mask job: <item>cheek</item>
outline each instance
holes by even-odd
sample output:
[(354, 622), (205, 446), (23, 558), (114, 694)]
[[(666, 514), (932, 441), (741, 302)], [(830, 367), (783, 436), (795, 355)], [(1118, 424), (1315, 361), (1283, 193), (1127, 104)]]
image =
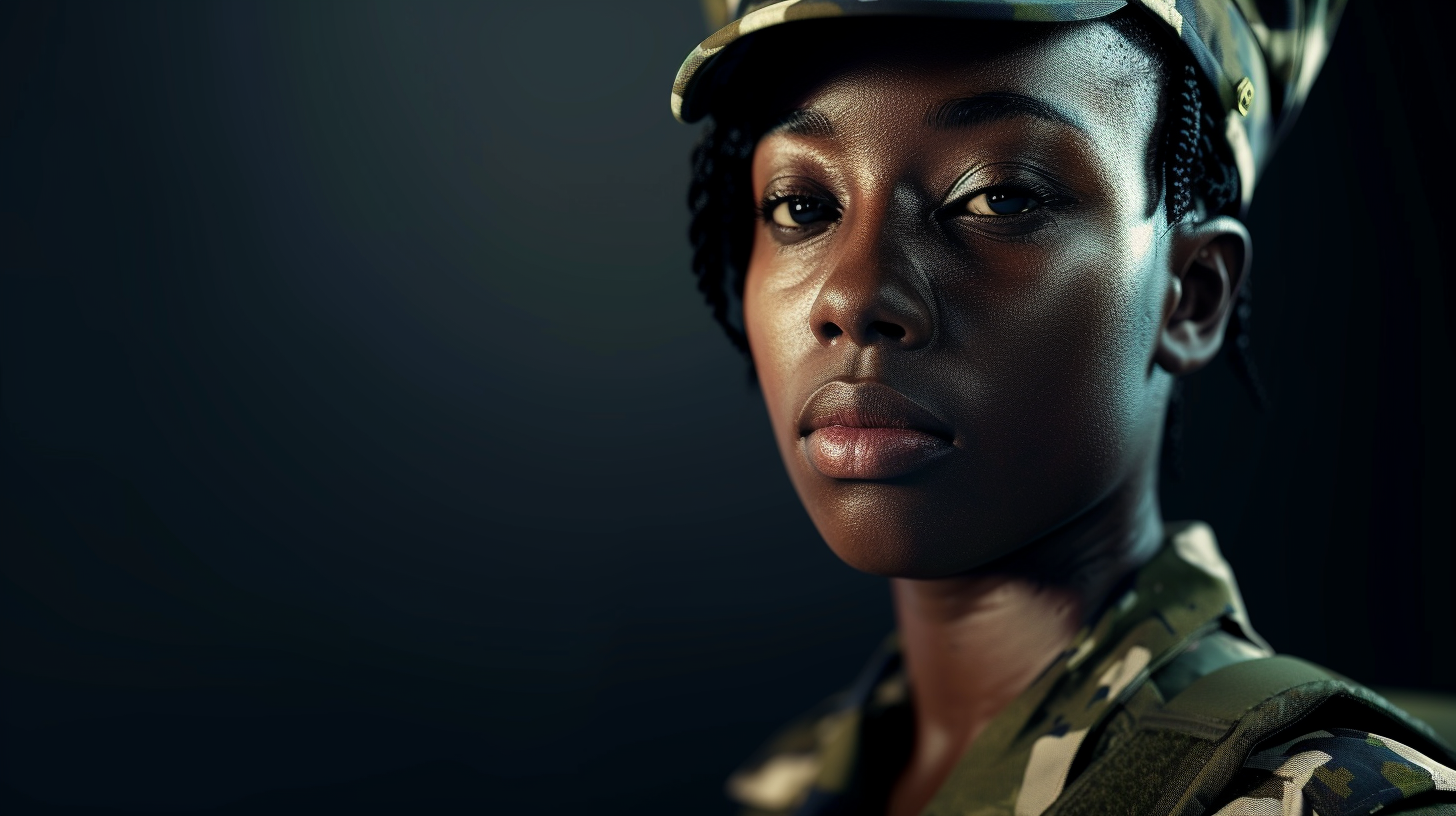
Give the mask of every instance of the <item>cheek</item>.
[[(1014, 470), (1029, 462), (1064, 462), (1068, 468), (1106, 470), (1126, 462), (1129, 443), (1146, 432), (1150, 410), (1149, 374), (1161, 315), (1161, 290), (1158, 286), (1150, 231), (1119, 232), (1130, 240), (1088, 240), (1050, 257), (1020, 257), (949, 294), (959, 303), (948, 310), (947, 340), (961, 346), (957, 356), (978, 370), (967, 408), (999, 463)], [(1032, 276), (1018, 271), (1040, 269)]]
[(817, 349), (817, 342), (808, 327), (808, 317), (815, 293), (805, 280), (790, 280), (779, 267), (776, 247), (766, 247), (764, 241), (755, 240), (744, 290), (744, 321), (754, 365), (769, 413), (777, 433), (789, 426), (795, 418), (789, 415), (798, 407), (788, 404), (795, 373), (803, 369), (806, 359)]
[(1115, 415), (1103, 417), (1124, 424), (1142, 414), (1142, 402), (1152, 365), (1161, 316), (1164, 275), (1156, 261), (1151, 225), (1115, 232), (1122, 241), (1106, 240), (1082, 249), (1066, 272), (1048, 288), (1046, 309), (1066, 316), (1060, 347), (1072, 365), (1068, 375), (1085, 377), (1081, 384), (1097, 395)]

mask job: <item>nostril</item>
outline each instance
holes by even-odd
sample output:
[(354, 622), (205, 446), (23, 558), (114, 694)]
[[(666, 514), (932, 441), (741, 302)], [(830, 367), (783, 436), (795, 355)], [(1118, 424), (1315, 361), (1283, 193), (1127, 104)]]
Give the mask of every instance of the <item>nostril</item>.
[(870, 324), (871, 329), (882, 336), (892, 340), (900, 340), (905, 336), (906, 332), (905, 328), (897, 324), (884, 321), (876, 321)]
[(828, 322), (823, 325), (822, 332), (825, 339), (832, 340), (843, 333), (842, 329), (832, 322)]

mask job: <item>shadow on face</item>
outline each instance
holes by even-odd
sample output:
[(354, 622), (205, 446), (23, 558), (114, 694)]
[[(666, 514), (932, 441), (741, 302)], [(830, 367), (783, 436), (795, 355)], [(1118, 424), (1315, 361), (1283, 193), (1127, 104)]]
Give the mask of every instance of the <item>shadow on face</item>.
[(813, 47), (796, 46), (790, 34), (755, 45), (752, 91), (769, 123), (752, 156), (752, 190), (759, 208), (744, 295), (744, 320), (776, 440), (792, 481), (821, 533), (839, 556), (856, 568), (881, 575), (923, 578), (960, 574), (1012, 553), (1094, 508), (1153, 491), (1162, 422), (1172, 377), (1154, 362), (1176, 284), (1153, 162), (1162, 81), (1152, 60), (1103, 22), (1061, 26), (860, 20), (821, 24)]

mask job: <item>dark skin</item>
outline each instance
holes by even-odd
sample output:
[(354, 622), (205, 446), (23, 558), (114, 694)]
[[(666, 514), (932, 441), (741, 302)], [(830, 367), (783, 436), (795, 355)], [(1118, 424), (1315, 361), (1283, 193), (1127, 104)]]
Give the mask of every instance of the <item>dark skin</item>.
[(762, 200), (744, 294), (746, 328), (772, 426), (788, 472), (815, 524), (837, 556), (860, 570), (890, 577), (915, 710), (914, 746), (888, 800), (890, 816), (920, 813), (980, 731), (1067, 646), (1117, 581), (1149, 559), (1163, 540), (1156, 481), (1163, 423), (1173, 379), (1208, 364), (1217, 351), (1251, 252), (1248, 231), (1234, 218), (1192, 216), (1170, 227), (1152, 165), (1153, 138), (1160, 130), (1161, 81), (1147, 59), (1128, 58), (1129, 44), (1105, 23), (1063, 26), (1008, 50), (997, 26), (933, 22), (830, 60), (784, 69), (782, 124), (759, 141), (752, 159), (753, 193)]

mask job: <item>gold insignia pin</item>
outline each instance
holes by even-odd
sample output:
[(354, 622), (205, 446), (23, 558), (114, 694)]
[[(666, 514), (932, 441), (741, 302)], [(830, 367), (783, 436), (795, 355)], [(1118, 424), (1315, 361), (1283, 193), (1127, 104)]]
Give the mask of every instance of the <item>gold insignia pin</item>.
[(1253, 103), (1255, 89), (1253, 84), (1249, 78), (1245, 77), (1238, 84), (1236, 88), (1237, 102), (1237, 108), (1239, 113), (1244, 116), (1248, 115)]

